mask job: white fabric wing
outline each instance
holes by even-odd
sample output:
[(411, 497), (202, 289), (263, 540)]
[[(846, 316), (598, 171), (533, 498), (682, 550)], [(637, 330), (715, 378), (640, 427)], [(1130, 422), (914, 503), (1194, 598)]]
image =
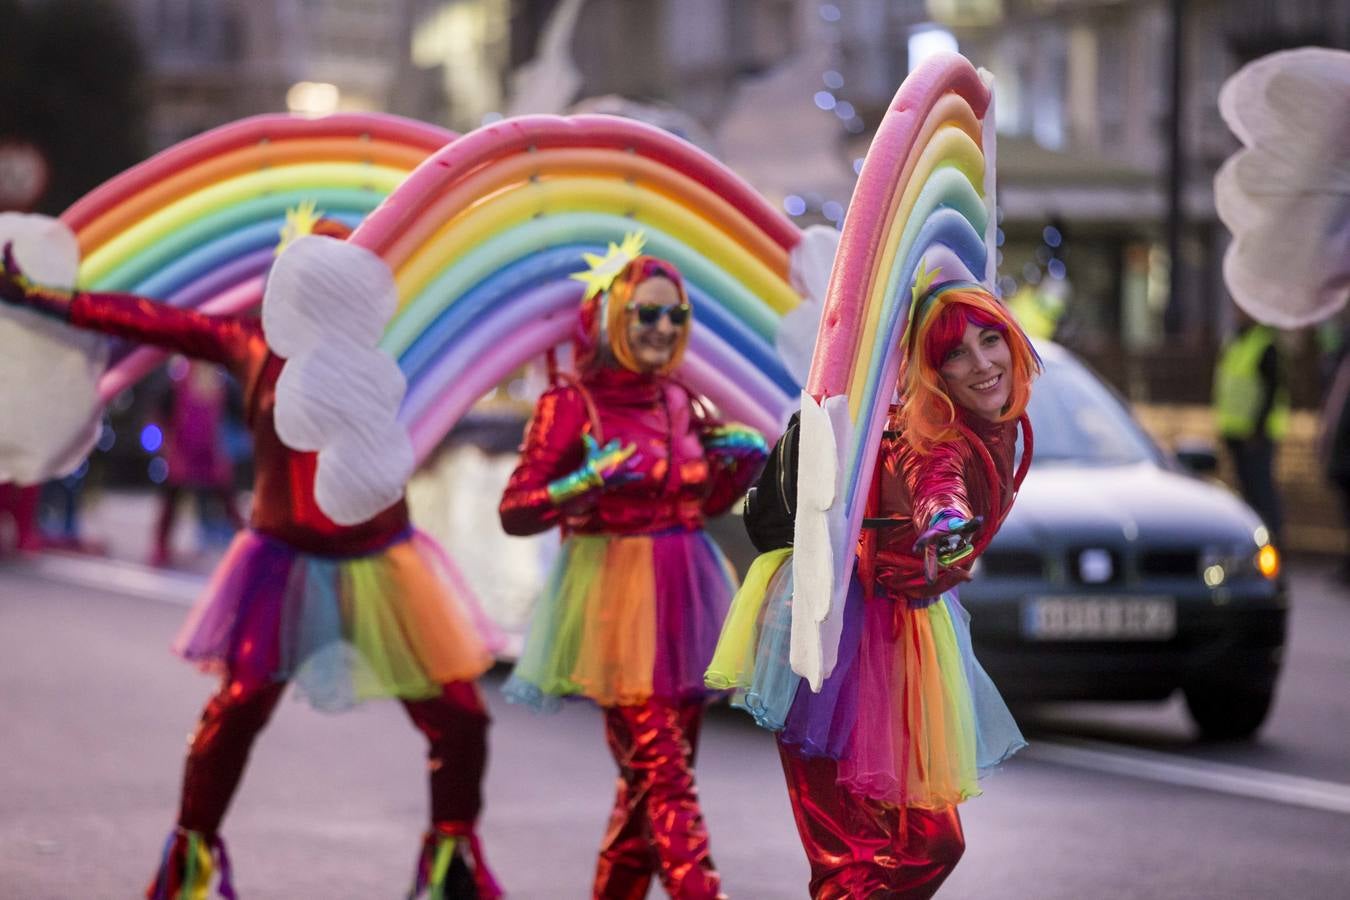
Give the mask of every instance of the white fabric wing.
[(415, 463), (409, 435), (396, 418), (407, 384), (395, 361), (376, 346), (398, 301), (393, 276), (383, 261), (366, 249), (329, 238), (306, 235), (289, 246), (278, 259), (270, 274), (263, 302), (263, 328), (270, 347), (287, 360), (278, 382), (274, 419), (279, 438), (294, 450), (319, 452), (314, 495), (321, 509), (334, 521), (348, 526), (369, 519), (399, 500)]
[(1219, 97), (1221, 115), (1245, 146), (1225, 162), (1214, 179), (1217, 213), (1234, 236), (1224, 258), (1224, 278), (1236, 302), (1254, 318), (1278, 327), (1292, 328), (1313, 324), (1337, 313), (1350, 295), (1350, 52), (1317, 48), (1304, 48), (1272, 54), (1247, 65), (1226, 81)]
[[(92, 449), (98, 437), (103, 406), (97, 391), (98, 380), (106, 366), (106, 342), (101, 336), (75, 329), (30, 311), (0, 304), (0, 480), (30, 484), (65, 475), (77, 468)], [(67, 290), (75, 285), (80, 256), (76, 237), (62, 221), (46, 216), (0, 212), (0, 246), (12, 240), (16, 260), (27, 276), (37, 283)]]
[(797, 508), (794, 521), (793, 590), (789, 660), (792, 670), (806, 679), (812, 690), (818, 692), (836, 664), (848, 575), (851, 565), (835, 565), (851, 552), (844, 544), (847, 527), (843, 494), (844, 460), (852, 438), (846, 396), (830, 397), (821, 405), (803, 391), (799, 429)]

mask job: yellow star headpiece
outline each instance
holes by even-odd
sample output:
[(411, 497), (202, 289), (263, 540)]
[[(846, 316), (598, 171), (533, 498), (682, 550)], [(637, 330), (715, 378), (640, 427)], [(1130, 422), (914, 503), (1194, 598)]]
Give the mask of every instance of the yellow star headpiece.
[(941, 267), (935, 267), (931, 270), (927, 269), (927, 260), (920, 260), (919, 270), (916, 274), (912, 290), (912, 300), (916, 301), (924, 295), (941, 272)]
[(278, 256), (292, 243), (298, 238), (312, 233), (317, 222), (323, 217), (323, 213), (317, 210), (315, 201), (307, 200), (286, 211), (286, 221), (280, 232), (280, 240), (274, 252)]
[(570, 278), (585, 283), (587, 287), (583, 299), (589, 299), (607, 290), (623, 267), (640, 255), (645, 243), (645, 235), (640, 231), (627, 233), (621, 243), (610, 242), (608, 250), (604, 256), (588, 253), (582, 254), (589, 268), (585, 271), (571, 274)]

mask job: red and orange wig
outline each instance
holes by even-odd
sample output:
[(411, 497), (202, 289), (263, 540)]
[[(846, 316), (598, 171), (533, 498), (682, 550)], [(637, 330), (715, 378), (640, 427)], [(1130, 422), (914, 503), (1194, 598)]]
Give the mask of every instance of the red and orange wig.
[[(682, 304), (689, 302), (682, 276), (674, 264), (656, 257), (642, 255), (634, 258), (621, 269), (605, 293), (582, 302), (577, 367), (584, 369), (600, 364), (605, 350), (619, 366), (634, 372), (642, 371), (628, 342), (629, 303), (638, 286), (651, 277), (665, 278), (673, 284)], [(679, 366), (688, 344), (692, 323), (692, 315), (680, 331), (670, 361), (654, 374), (668, 375)]]
[(995, 329), (1005, 338), (1011, 352), (1012, 368), (1009, 400), (997, 421), (1016, 421), (1026, 410), (1032, 380), (1041, 372), (1041, 361), (1029, 339), (1005, 306), (982, 286), (969, 282), (950, 282), (935, 286), (915, 302), (905, 337), (906, 351), (899, 375), (901, 403), (897, 423), (909, 442), (919, 453), (928, 453), (935, 444), (958, 438), (956, 407), (947, 392), (940, 371), (944, 358), (960, 343), (968, 324)]

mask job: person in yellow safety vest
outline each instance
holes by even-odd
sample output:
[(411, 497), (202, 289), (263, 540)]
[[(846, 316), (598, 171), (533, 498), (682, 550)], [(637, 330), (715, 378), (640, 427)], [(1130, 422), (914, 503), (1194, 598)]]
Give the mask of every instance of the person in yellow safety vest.
[(1057, 291), (1044, 286), (1024, 284), (1006, 301), (1006, 305), (1026, 334), (1034, 339), (1051, 340), (1066, 309), (1062, 290)]
[(1277, 332), (1273, 327), (1259, 324), (1240, 311), (1238, 332), (1220, 351), (1215, 372), (1213, 402), (1219, 434), (1231, 454), (1241, 495), (1262, 518), (1274, 540), (1278, 540), (1282, 530), (1282, 510), (1273, 470), (1276, 445), (1287, 434), (1290, 405), (1284, 363), (1276, 340)]

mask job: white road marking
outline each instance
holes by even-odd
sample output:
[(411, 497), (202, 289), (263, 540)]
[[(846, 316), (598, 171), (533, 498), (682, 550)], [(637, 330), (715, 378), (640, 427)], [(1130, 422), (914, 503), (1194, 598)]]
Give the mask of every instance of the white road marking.
[(1085, 739), (1059, 738), (1052, 740), (1037, 739), (1019, 755), (1040, 762), (1137, 778), (1343, 814), (1350, 814), (1350, 785), (1164, 753)]
[(11, 567), (13, 571), (81, 586), (183, 606), (191, 606), (207, 584), (206, 576), (151, 568), (130, 563), (99, 558), (56, 554), (40, 554), (15, 563)]

